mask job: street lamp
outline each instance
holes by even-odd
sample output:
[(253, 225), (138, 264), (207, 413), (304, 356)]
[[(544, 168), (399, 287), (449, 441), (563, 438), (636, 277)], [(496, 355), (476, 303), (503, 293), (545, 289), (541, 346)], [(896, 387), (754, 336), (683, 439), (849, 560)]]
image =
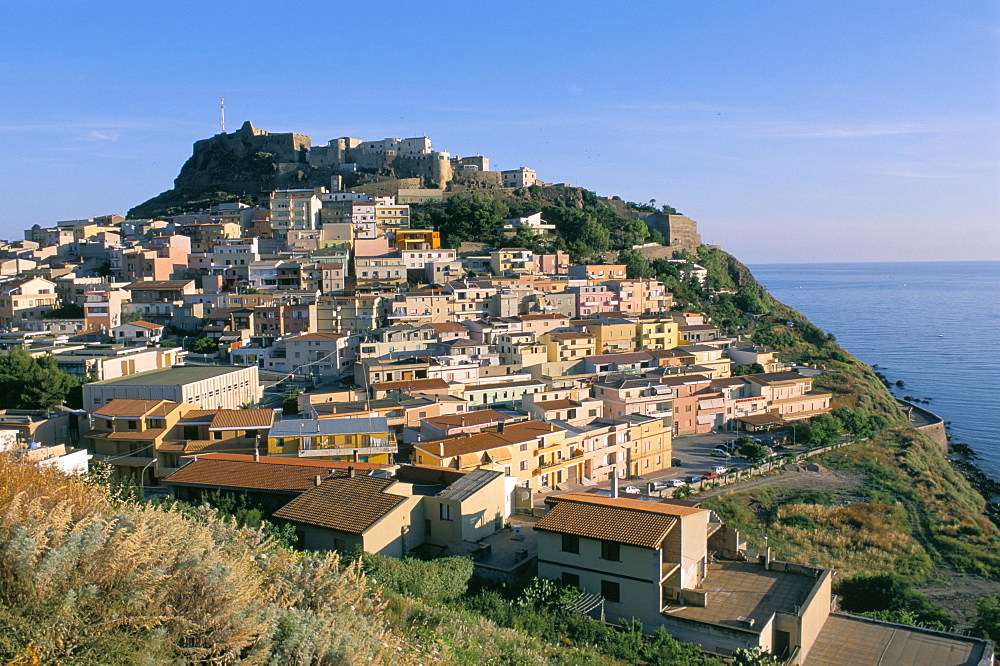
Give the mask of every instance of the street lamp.
[(158, 461), (154, 451), (153, 459), (143, 467), (140, 473), (140, 490), (142, 494), (144, 501), (145, 499), (144, 487), (145, 471), (152, 465), (156, 465)]

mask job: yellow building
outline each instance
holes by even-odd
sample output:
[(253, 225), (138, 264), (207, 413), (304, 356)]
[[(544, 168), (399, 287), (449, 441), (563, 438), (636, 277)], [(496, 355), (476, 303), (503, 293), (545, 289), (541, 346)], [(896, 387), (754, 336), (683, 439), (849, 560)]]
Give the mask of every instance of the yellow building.
[(360, 417), (354, 418), (319, 419), (288, 419), (275, 424), (268, 434), (268, 454), (339, 460), (349, 460), (372, 463), (389, 464), (398, 449), (385, 417)]
[(397, 229), (395, 232), (395, 238), (396, 248), (400, 250), (409, 250), (436, 249), (441, 247), (441, 237), (440, 232), (426, 229)]
[(595, 319), (583, 321), (582, 327), (587, 333), (593, 335), (596, 339), (596, 354), (631, 352), (636, 350), (638, 341), (636, 324), (630, 320), (622, 319)]
[(577, 361), (596, 354), (596, 337), (588, 333), (570, 332), (553, 332), (540, 336), (539, 341), (545, 344), (547, 352), (548, 362)]
[(672, 320), (664, 319), (643, 319), (636, 322), (636, 329), (639, 349), (645, 350), (658, 349), (663, 350), (676, 348), (679, 343), (679, 325)]
[(493, 430), (428, 442), (416, 445), (413, 457), (415, 463), (461, 470), (470, 470), (480, 468), (499, 471), (516, 478), (519, 486), (529, 488), (534, 492), (543, 487), (552, 487), (559, 483), (583, 479), (584, 453), (579, 447), (577, 440), (567, 438), (567, 431), (552, 424), (538, 421), (524, 421)]

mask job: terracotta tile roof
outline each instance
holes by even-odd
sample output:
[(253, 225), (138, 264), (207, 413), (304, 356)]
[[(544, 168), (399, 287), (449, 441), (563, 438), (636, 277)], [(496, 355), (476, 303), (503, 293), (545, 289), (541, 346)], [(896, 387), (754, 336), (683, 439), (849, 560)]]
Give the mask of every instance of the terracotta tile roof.
[(116, 418), (122, 418), (133, 417), (137, 418), (145, 415), (166, 401), (160, 400), (120, 399), (114, 399), (93, 412), (95, 416)]
[(154, 330), (157, 329), (161, 329), (166, 328), (162, 325), (144, 321), (138, 320), (139, 321), (125, 322), (128, 324)]
[(276, 512), (273, 516), (286, 520), (356, 534), (361, 534), (403, 502), (406, 497), (385, 493), (386, 488), (397, 482), (393, 480), (366, 476), (355, 476), (340, 475), (325, 480), (318, 486), (314, 486)]
[(246, 409), (244, 410), (217, 410), (211, 422), (210, 430), (231, 429), (246, 429), (270, 427), (273, 423), (274, 417), (274, 411), (270, 409)]
[[(533, 528), (538, 530), (569, 534), (648, 548), (658, 548), (678, 521), (678, 516), (655, 510), (650, 511), (643, 507), (633, 507), (628, 504), (648, 504), (639, 500), (615, 500), (604, 498), (608, 502), (596, 502), (567, 500), (568, 496), (562, 496), (549, 511)], [(684, 509), (687, 507), (671, 507), (675, 509)]]
[(155, 429), (148, 429), (141, 431), (115, 432), (105, 435), (106, 439), (125, 440), (154, 440), (166, 433), (166, 429), (159, 428)]
[(551, 498), (547, 501), (557, 502), (564, 501), (598, 505), (612, 506), (631, 509), (643, 512), (677, 516), (687, 516), (708, 513), (705, 509), (689, 506), (684, 506), (669, 502), (650, 501), (621, 497), (614, 499), (606, 496), (586, 493), (572, 493)]
[(505, 426), (503, 434), (493, 430), (472, 434), (465, 434), (455, 437), (432, 441), (417, 445), (417, 448), (435, 456), (445, 458), (490, 450), (531, 441), (543, 435), (549, 434), (563, 429), (549, 423), (538, 421), (526, 421)]
[(325, 460), (314, 460), (280, 456), (261, 456), (255, 461), (252, 455), (246, 454), (212, 453), (198, 456), (198, 460), (221, 460), (237, 462), (247, 462), (261, 464), (320, 468), (345, 470), (349, 467), (353, 467), (359, 471), (382, 469), (390, 466), (381, 464)]
[(201, 423), (210, 423), (217, 410), (194, 409), (189, 411), (188, 411), (181, 417), (180, 421), (184, 423), (200, 422)]
[(559, 314), (535, 314), (533, 315), (520, 315), (518, 318), (522, 321), (554, 320), (563, 319), (569, 319), (565, 315)]
[(428, 424), (440, 428), (458, 427), (467, 426), (473, 426), (502, 421), (513, 420), (517, 418), (492, 409), (485, 409), (466, 413), (427, 418), (422, 420)]
[(500, 437), (494, 432), (481, 432), (481, 433), (461, 435), (457, 437), (418, 444), (414, 447), (440, 458), (459, 456), (475, 452), (480, 452), (510, 445), (510, 442)]
[[(316, 474), (326, 477), (331, 471), (345, 469), (346, 463), (329, 461), (310, 461), (308, 465), (298, 463), (307, 461), (288, 460), (269, 456), (262, 456), (259, 461), (253, 461), (254, 456), (216, 453), (200, 455), (163, 480), (166, 484), (232, 488), (281, 492), (302, 492), (314, 486)], [(347, 463), (360, 470), (368, 466), (361, 463)]]
[(292, 340), (334, 340), (346, 337), (348, 337), (347, 334), (339, 333), (317, 332), (310, 333), (306, 333), (289, 339)]
[(570, 400), (564, 399), (558, 399), (560, 400), (538, 401), (534, 402), (534, 405), (539, 408), (546, 411), (552, 410), (567, 409), (573, 408), (579, 406), (579, 405)]
[(447, 332), (468, 333), (469, 329), (459, 324), (451, 322), (444, 322), (440, 323), (431, 323), (430, 326), (434, 329), (442, 333)]
[(531, 420), (512, 424), (506, 426), (503, 433), (497, 433), (499, 437), (506, 439), (509, 443), (518, 443), (539, 437), (543, 435), (562, 430), (563, 429), (549, 423), (536, 420)]

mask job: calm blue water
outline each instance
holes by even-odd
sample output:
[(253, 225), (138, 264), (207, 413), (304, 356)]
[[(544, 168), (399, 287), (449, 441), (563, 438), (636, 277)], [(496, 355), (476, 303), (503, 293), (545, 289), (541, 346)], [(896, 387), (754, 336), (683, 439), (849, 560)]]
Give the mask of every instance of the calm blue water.
[(904, 263), (771, 264), (749, 266), (756, 278), (778, 299), (802, 312), (813, 323), (836, 336), (840, 344), (866, 363), (877, 364), (890, 381), (903, 380), (906, 388), (893, 390), (900, 397), (907, 395), (933, 400), (926, 406), (949, 422), (953, 441), (968, 443), (979, 454), (981, 470), (1000, 480), (1000, 268), (1000, 262), (916, 262)]

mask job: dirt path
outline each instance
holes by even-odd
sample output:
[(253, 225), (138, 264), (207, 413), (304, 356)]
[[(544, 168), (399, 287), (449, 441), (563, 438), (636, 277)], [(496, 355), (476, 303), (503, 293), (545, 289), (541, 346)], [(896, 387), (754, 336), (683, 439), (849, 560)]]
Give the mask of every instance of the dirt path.
[(861, 476), (853, 473), (831, 470), (819, 464), (809, 462), (802, 464), (788, 464), (777, 473), (753, 478), (749, 480), (706, 491), (698, 494), (695, 499), (705, 499), (728, 493), (767, 487), (774, 487), (790, 490), (852, 490), (861, 486), (863, 480)]
[(931, 586), (916, 588), (929, 598), (945, 607), (956, 622), (956, 629), (963, 630), (968, 629), (971, 625), (970, 619), (975, 613), (978, 599), (983, 596), (1000, 594), (1000, 581), (987, 580), (953, 572), (940, 572), (945, 579)]

